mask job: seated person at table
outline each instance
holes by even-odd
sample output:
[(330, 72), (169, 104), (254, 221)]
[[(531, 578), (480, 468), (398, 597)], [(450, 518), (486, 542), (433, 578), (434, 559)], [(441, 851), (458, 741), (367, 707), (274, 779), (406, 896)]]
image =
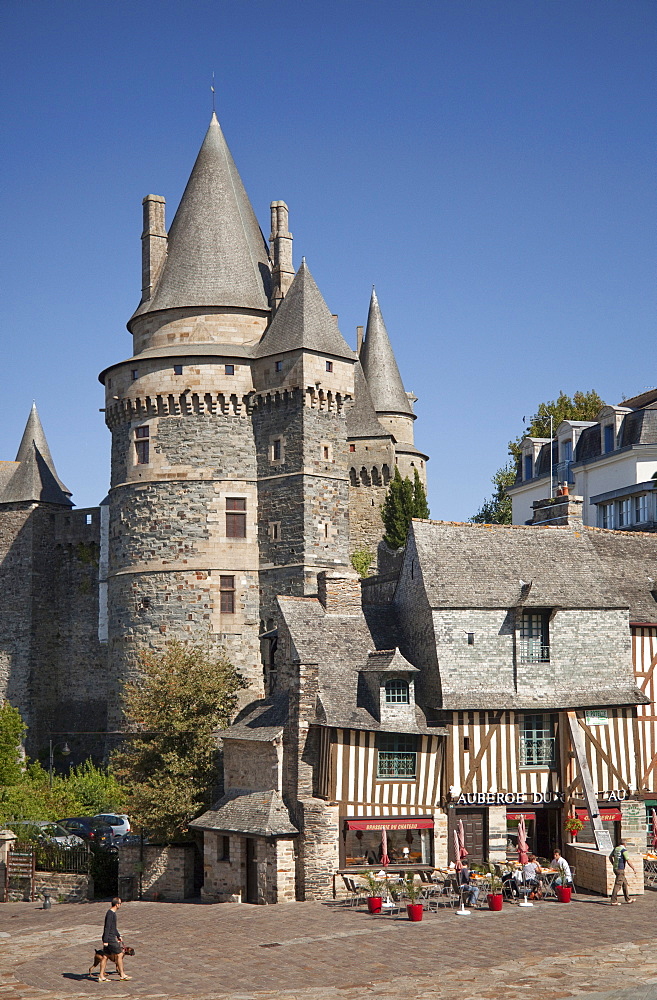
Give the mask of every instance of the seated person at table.
[(511, 897), (519, 898), (518, 885), (516, 878), (516, 873), (510, 871), (502, 874), (502, 882), (504, 887), (508, 888), (511, 892)]
[(540, 877), (540, 867), (534, 854), (529, 854), (527, 863), (523, 864), (523, 876), (524, 884), (530, 888), (531, 892), (535, 894), (537, 898), (541, 898), (542, 892), (542, 881)]
[(562, 856), (559, 849), (555, 849), (553, 853), (553, 858), (550, 864), (551, 868), (559, 871), (559, 875), (556, 880), (556, 884), (567, 886), (572, 886), (572, 876), (569, 864)]
[(458, 880), (459, 888), (463, 896), (464, 903), (470, 906), (475, 906), (479, 895), (479, 886), (471, 882), (471, 873), (467, 863), (463, 863), (463, 867), (458, 874)]

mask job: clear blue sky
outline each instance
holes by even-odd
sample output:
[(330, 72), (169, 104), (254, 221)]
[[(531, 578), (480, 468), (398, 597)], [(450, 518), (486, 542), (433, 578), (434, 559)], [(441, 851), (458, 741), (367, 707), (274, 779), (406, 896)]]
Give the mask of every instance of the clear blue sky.
[(356, 325), (365, 323), (370, 290), (374, 282), (407, 388), (418, 395), (417, 443), (430, 454), (430, 500), (433, 517), (466, 520), (490, 491), (490, 477), (505, 459), (507, 440), (522, 431), (522, 418), (559, 391), (595, 388), (610, 403), (657, 383), (655, 367), (655, 124), (657, 5), (651, 0), (490, 0), (261, 2), (257, 0), (112, 0), (4, 0), (0, 12), (2, 47), (0, 122), (4, 147), (0, 170), (2, 324), (4, 352), (0, 398), (0, 458), (13, 460), (32, 399), (36, 399), (60, 476), (80, 507), (99, 503), (109, 486), (109, 432), (104, 428), (98, 371), (132, 353), (125, 324), (140, 298), (141, 197), (150, 192), (165, 195), (170, 223), (210, 118), (210, 74), (216, 73), (217, 113), (266, 236), (269, 201), (282, 198), (289, 203), (297, 266), (304, 254), (329, 306), (353, 345)]

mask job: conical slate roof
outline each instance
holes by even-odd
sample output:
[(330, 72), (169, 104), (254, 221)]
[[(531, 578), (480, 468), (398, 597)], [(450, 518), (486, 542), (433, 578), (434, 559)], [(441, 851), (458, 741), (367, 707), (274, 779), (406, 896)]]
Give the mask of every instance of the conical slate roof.
[(342, 358), (355, 359), (356, 355), (346, 343), (307, 266), (304, 259), (286, 295), (254, 353), (254, 357), (264, 357), (300, 349), (305, 349)]
[(0, 502), (40, 501), (71, 506), (70, 492), (58, 477), (35, 403), (33, 403), (17, 454), (15, 471), (7, 483), (0, 497)]
[(382, 315), (375, 290), (373, 288), (369, 311), (365, 339), (361, 350), (360, 359), (376, 413), (400, 413), (413, 415), (413, 411), (405, 391)]
[(266, 243), (217, 119), (214, 113), (168, 235), (168, 255), (152, 298), (139, 306), (134, 317), (163, 309), (200, 306), (217, 307), (225, 306), (264, 310), (269, 309), (270, 281), (270, 264)]
[(369, 390), (360, 361), (357, 361), (354, 367), (354, 401), (347, 414), (346, 425), (348, 438), (390, 438), (391, 436), (383, 427), (377, 417)]

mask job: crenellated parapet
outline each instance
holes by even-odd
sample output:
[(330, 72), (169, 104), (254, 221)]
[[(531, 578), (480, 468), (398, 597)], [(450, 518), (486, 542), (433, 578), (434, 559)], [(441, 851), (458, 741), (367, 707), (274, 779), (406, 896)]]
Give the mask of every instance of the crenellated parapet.
[(133, 397), (121, 399), (106, 408), (106, 423), (110, 430), (122, 424), (159, 417), (206, 415), (216, 416), (221, 415), (239, 416), (252, 411), (253, 397), (248, 394), (241, 395), (234, 393), (230, 394), (213, 391), (195, 391), (176, 394), (157, 394), (153, 396)]

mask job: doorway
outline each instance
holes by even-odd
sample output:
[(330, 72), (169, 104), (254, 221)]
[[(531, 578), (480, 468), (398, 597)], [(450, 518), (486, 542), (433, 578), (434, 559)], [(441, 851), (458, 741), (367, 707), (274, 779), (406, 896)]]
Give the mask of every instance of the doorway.
[(550, 860), (555, 848), (561, 848), (560, 825), (559, 821), (560, 809), (544, 809), (536, 809), (535, 844), (534, 851), (540, 857)]
[[(487, 819), (488, 811), (484, 809), (462, 810), (457, 808), (455, 820), (457, 824), (460, 819), (463, 823), (465, 842), (469, 862), (480, 864), (488, 860), (488, 828)], [(453, 836), (450, 836), (450, 860), (457, 860), (451, 856), (454, 851)]]
[(246, 862), (246, 903), (258, 904), (257, 856), (256, 845), (256, 841), (251, 838), (246, 838), (246, 850), (245, 854)]

